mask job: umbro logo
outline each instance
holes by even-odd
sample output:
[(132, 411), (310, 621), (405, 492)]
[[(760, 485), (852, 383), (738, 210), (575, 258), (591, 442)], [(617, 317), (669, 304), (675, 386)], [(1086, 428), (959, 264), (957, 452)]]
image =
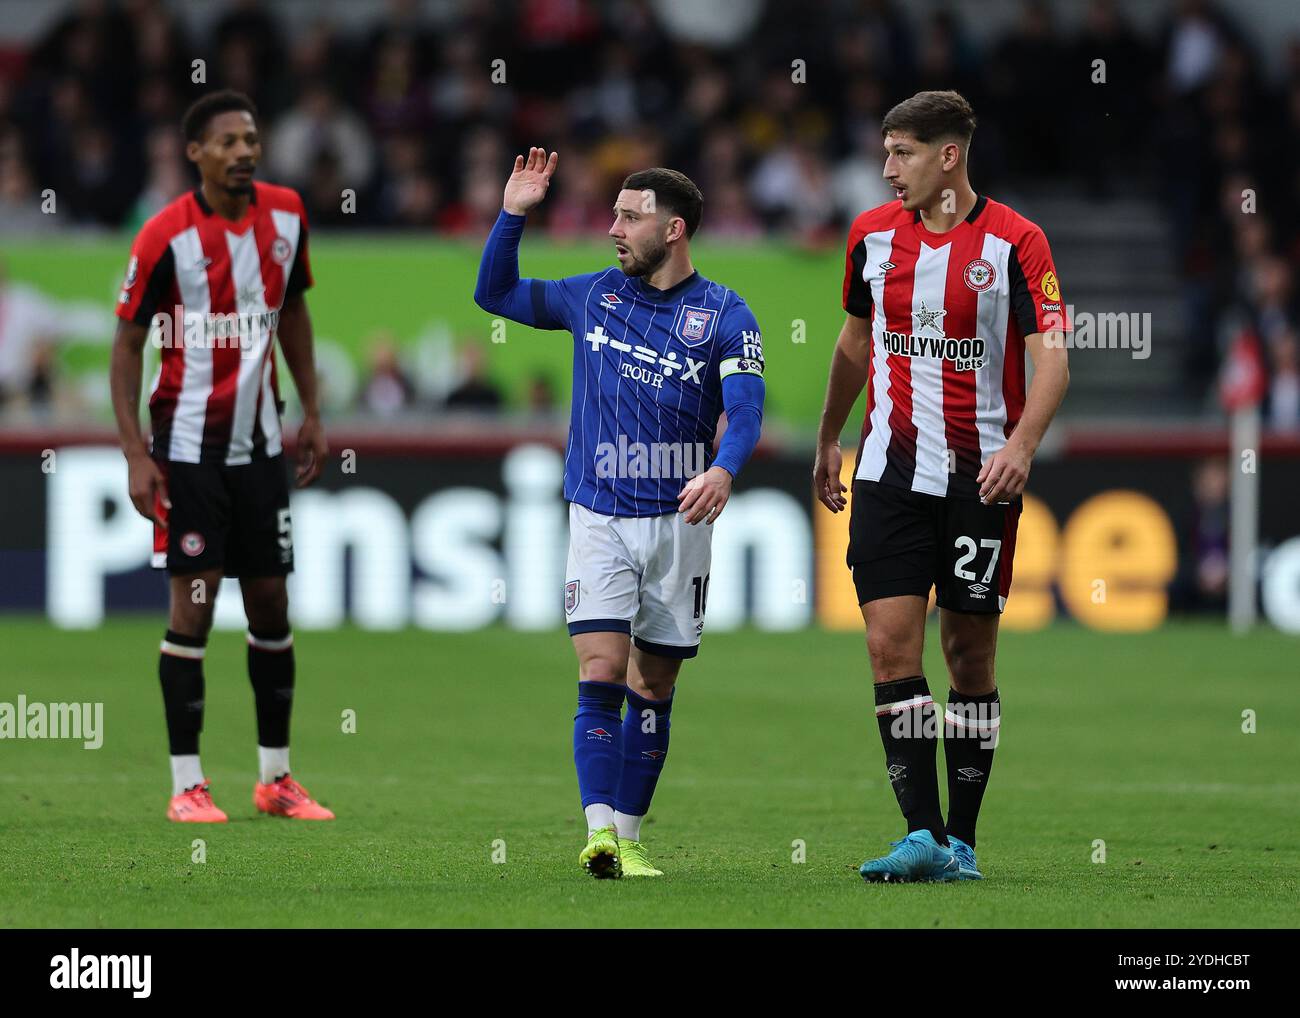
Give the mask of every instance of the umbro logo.
[(666, 751), (654, 749), (656, 750), (643, 750), (641, 755), (643, 759), (658, 760), (666, 755)]
[(588, 741), (594, 741), (611, 742), (612, 738), (611, 733), (602, 728), (596, 728), (587, 730)]
[(906, 774), (908, 768), (904, 765), (896, 764), (888, 766), (887, 770), (891, 783), (897, 781)]
[(975, 594), (982, 594), (988, 591), (988, 587), (980, 583), (969, 584), (969, 590)]
[(617, 305), (622, 303), (621, 299), (616, 294), (611, 292), (612, 293), (603, 293), (601, 296), (603, 301), (607, 302), (612, 305)]
[(881, 270), (886, 272), (896, 267), (896, 265), (890, 261), (886, 261), (879, 264), (879, 267)]
[(973, 767), (965, 767), (959, 769), (957, 773), (959, 774), (960, 780), (973, 781), (985, 776), (985, 772), (979, 770)]

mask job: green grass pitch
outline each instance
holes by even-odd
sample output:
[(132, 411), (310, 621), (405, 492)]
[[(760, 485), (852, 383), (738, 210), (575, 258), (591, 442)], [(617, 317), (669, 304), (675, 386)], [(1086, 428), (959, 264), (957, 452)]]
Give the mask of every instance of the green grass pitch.
[[(208, 654), (204, 763), (229, 825), (177, 825), (163, 818), (170, 786), (155, 656), (162, 620), (116, 621), (93, 633), (56, 632), (38, 621), (0, 621), (0, 701), (103, 701), (105, 742), (98, 751), (59, 741), (0, 741), (0, 926), (1071, 926), (1100, 927), (1295, 926), (1300, 857), (1292, 825), (1299, 814), (1297, 641), (1270, 631), (1235, 640), (1217, 626), (1176, 624), (1148, 635), (1103, 635), (1064, 625), (1034, 635), (1003, 634), (998, 658), (1005, 726), (980, 829), (981, 884), (866, 886), (855, 868), (901, 833), (872, 713), (864, 640), (855, 634), (711, 634), (680, 680), (671, 755), (644, 838), (665, 879), (594, 882), (575, 865), (583, 834), (570, 753), (575, 667), (563, 633), (300, 632), (293, 756), (295, 775), (340, 816), (334, 824), (305, 824), (258, 816), (253, 809), (254, 719), (240, 633), (215, 633)], [(936, 695), (946, 688), (934, 630), (928, 638), (927, 669)], [(1257, 733), (1242, 733), (1245, 710), (1256, 712)], [(206, 840), (206, 862), (192, 861), (195, 838)], [(356, 711), (356, 733), (341, 731), (346, 710)], [(1093, 862), (1095, 840), (1105, 841), (1106, 862)], [(806, 845), (806, 862), (792, 862), (796, 840)]]

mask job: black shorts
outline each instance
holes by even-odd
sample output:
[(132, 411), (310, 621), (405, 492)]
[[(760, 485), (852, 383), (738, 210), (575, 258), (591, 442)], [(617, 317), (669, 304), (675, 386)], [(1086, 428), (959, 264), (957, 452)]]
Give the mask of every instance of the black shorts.
[(939, 608), (970, 613), (1000, 613), (1009, 594), (1017, 528), (1023, 502), (1018, 498), (1007, 504), (985, 505), (978, 500), (941, 497), (870, 481), (853, 481), (848, 558), (860, 605), (881, 598), (904, 595), (927, 597), (933, 585)]
[(156, 461), (166, 477), (171, 510), (154, 507), (167, 526), (155, 527), (153, 565), (177, 576), (219, 568), (229, 577), (285, 576), (293, 570), (288, 483), (283, 455), (236, 465)]

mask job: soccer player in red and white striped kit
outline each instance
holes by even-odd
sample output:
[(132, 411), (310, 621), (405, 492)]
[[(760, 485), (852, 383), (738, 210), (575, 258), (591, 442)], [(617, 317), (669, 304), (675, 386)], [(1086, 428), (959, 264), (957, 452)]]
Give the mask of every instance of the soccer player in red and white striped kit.
[[(253, 181), (262, 148), (252, 100), (239, 93), (224, 90), (201, 97), (182, 118), (187, 157), (198, 168), (201, 183), (145, 223), (134, 243), (118, 304), (111, 370), (112, 401), (129, 474), (129, 494), (137, 511), (155, 523), (154, 564), (170, 573), (170, 617), (159, 664), (174, 783), (167, 817), (178, 822), (222, 822), (228, 817), (214, 803), (198, 757), (204, 705), (203, 659), (221, 576), (238, 577), (248, 623), (247, 658), (257, 717), (259, 772), (252, 799), (260, 812), (300, 819), (334, 819), (290, 774), (288, 751), (295, 673), (285, 578), (293, 566), (288, 486), (282, 449), (281, 412), (274, 348), (277, 338), (306, 415), (298, 434), (296, 483), (301, 488), (318, 478), (328, 451), (319, 416), (310, 319), (303, 294), (312, 282), (307, 253), (307, 223), (302, 201), (294, 190)], [(149, 399), (152, 441), (147, 443), (138, 421), (143, 346), (156, 324), (162, 362)]]
[[(989, 775), (1001, 720), (994, 664), (998, 622), (1009, 592), (1021, 497), (1034, 453), (1064, 396), (1069, 380), (1064, 332), (1070, 330), (1049, 248), (1042, 229), (1004, 205), (976, 193), (969, 184), (967, 161), (976, 118), (968, 102), (955, 91), (921, 92), (894, 107), (881, 123), (886, 157), (883, 174), (897, 199), (860, 215), (849, 230), (843, 297), (846, 318), (833, 355), (814, 468), (814, 492), (833, 513), (846, 508), (839, 435), (860, 392), (867, 387), (866, 413), (853, 481), (848, 558), (863, 616), (888, 775), (909, 830), (888, 855), (863, 862), (860, 875), (872, 882), (982, 878), (974, 854), (976, 821)], [(936, 710), (921, 663), (930, 588), (935, 587), (942, 647), (951, 679), (943, 730), (949, 801), (948, 819), (942, 816), (938, 787)], [(1025, 389), (1025, 351), (1035, 363), (1032, 384)]]

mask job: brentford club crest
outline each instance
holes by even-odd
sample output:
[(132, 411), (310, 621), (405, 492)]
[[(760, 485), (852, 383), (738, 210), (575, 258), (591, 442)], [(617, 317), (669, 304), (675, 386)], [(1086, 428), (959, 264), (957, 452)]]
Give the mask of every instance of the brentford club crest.
[(288, 263), (292, 253), (292, 248), (290, 243), (286, 238), (278, 236), (272, 243), (271, 252), (272, 258), (277, 264), (284, 265)]
[(201, 534), (197, 532), (188, 532), (182, 536), (180, 543), (181, 550), (188, 556), (194, 557), (202, 553), (205, 547), (205, 541)]
[(968, 263), (963, 272), (963, 277), (966, 284), (970, 289), (976, 292), (983, 292), (995, 283), (996, 275), (994, 267), (987, 259), (977, 258)]

